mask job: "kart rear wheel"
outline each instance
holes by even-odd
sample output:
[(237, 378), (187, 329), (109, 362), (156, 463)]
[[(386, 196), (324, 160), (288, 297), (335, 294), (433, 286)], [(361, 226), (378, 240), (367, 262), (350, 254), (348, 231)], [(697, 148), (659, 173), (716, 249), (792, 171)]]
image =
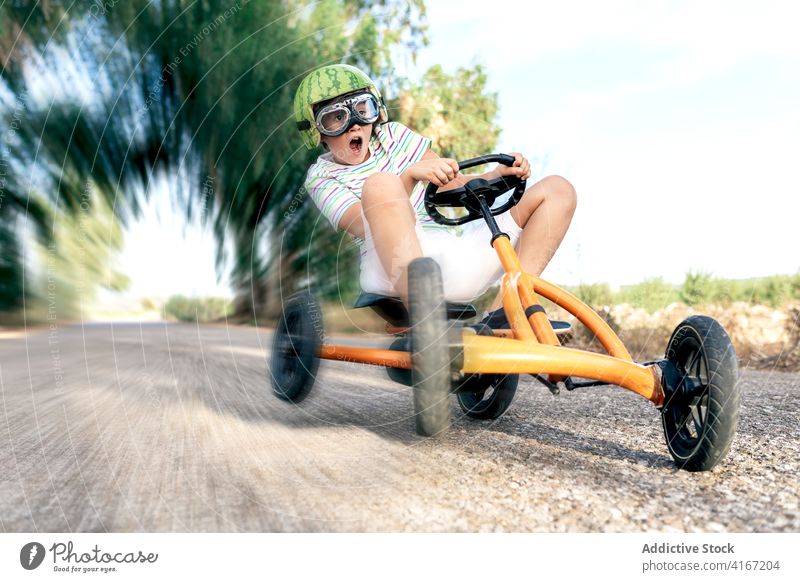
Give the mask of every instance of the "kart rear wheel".
[(450, 404), (449, 399), (451, 379), (447, 323), (441, 272), (437, 263), (429, 257), (417, 258), (408, 265), (409, 312), (411, 327), (412, 374), (416, 432), (423, 436), (434, 436), (446, 430), (450, 424)]
[[(465, 414), (471, 418), (483, 420), (491, 420), (499, 418), (508, 409), (512, 402), (518, 386), (519, 376), (512, 374), (508, 375), (492, 374), (481, 374), (467, 379), (463, 386), (457, 393), (457, 399), (460, 407)], [(477, 331), (478, 335), (494, 336), (492, 330), (487, 326), (481, 326)]]
[(323, 339), (323, 328), (320, 305), (308, 290), (293, 294), (285, 303), (282, 315), (274, 332), (271, 363), (268, 373), (271, 377), (273, 393), (279, 398), (296, 403), (307, 397), (314, 384), (319, 363), (318, 354)]
[(692, 316), (683, 321), (674, 331), (667, 346), (666, 357), (677, 369), (682, 385), (668, 396), (662, 409), (662, 422), (668, 448), (675, 462), (680, 468), (690, 471), (705, 471), (714, 467), (728, 452), (737, 426), (740, 398), (740, 389), (738, 385), (738, 364), (734, 349), (729, 337), (721, 325), (712, 318), (704, 316)]
[(485, 390), (478, 392), (463, 392), (457, 394), (459, 405), (466, 415), (472, 418), (484, 420), (491, 420), (499, 418), (510, 406), (516, 392), (519, 379), (518, 375), (503, 375), (492, 374), (487, 376), (485, 383)]

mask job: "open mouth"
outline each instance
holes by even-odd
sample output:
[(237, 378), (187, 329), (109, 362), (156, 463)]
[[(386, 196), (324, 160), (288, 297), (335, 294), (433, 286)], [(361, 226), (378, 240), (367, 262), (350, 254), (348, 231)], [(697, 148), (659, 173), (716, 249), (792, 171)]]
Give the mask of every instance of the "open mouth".
[(354, 138), (350, 140), (349, 145), (351, 151), (355, 154), (359, 154), (362, 152), (363, 144), (363, 140), (360, 136)]

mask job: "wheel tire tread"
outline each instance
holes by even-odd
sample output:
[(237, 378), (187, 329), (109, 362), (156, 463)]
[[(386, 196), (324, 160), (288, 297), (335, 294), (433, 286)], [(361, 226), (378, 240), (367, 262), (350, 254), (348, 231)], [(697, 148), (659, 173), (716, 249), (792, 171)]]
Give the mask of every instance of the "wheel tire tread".
[(740, 389), (738, 383), (738, 365), (733, 347), (729, 337), (722, 326), (710, 317), (694, 315), (686, 319), (678, 326), (670, 339), (667, 356), (679, 333), (687, 327), (692, 328), (699, 341), (701, 349), (705, 351), (709, 387), (705, 426), (701, 441), (687, 459), (680, 457), (674, 450), (667, 431), (666, 418), (663, 424), (668, 447), (676, 463), (683, 468), (690, 471), (704, 471), (713, 468), (729, 451), (737, 427), (740, 399)]

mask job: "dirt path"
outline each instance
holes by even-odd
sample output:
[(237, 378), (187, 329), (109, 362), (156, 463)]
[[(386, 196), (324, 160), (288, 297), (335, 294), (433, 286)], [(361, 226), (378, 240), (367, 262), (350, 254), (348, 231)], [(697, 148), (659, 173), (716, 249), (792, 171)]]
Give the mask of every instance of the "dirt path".
[(545, 388), (525, 378), (509, 413), (495, 423), (477, 423), (463, 418), (454, 402), (455, 426), (443, 438), (425, 439), (414, 436), (410, 388), (391, 383), (380, 369), (323, 361), (314, 394), (298, 408), (273, 398), (264, 377), (269, 333), (251, 328), (152, 324), (66, 326), (0, 340), (0, 530), (10, 531), (800, 531), (799, 497), (800, 449), (800, 375), (744, 371), (740, 429), (726, 462), (712, 473), (690, 474), (675, 469), (665, 448), (657, 411), (645, 400), (614, 387), (552, 396)]

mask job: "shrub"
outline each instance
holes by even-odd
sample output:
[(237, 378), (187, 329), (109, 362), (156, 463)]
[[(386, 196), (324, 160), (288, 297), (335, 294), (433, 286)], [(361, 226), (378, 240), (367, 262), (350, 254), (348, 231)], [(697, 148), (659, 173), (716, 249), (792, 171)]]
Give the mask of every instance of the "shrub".
[(651, 313), (668, 305), (679, 300), (679, 296), (678, 292), (673, 285), (669, 284), (660, 278), (648, 279), (641, 283), (623, 287), (617, 295), (615, 303), (627, 303), (635, 307), (640, 307)]
[(164, 306), (164, 314), (179, 321), (190, 322), (204, 322), (216, 320), (224, 317), (228, 315), (232, 312), (232, 302), (224, 298), (191, 298), (178, 295), (170, 297)]
[(736, 301), (744, 301), (754, 304), (761, 304), (776, 308), (800, 299), (800, 274), (793, 275), (779, 275), (733, 282), (736, 288)]
[(712, 277), (709, 273), (701, 272), (694, 273), (690, 271), (686, 275), (684, 282), (680, 288), (679, 295), (682, 301), (688, 305), (695, 306), (709, 303), (713, 295), (712, 288)]
[(580, 299), (594, 309), (598, 309), (604, 306), (609, 306), (615, 303), (615, 299), (614, 294), (607, 283), (596, 283), (592, 284), (581, 284), (576, 288), (568, 289)]
[(774, 276), (768, 277), (765, 282), (764, 295), (765, 303), (773, 308), (786, 303), (791, 300), (792, 290), (790, 277), (782, 276)]

